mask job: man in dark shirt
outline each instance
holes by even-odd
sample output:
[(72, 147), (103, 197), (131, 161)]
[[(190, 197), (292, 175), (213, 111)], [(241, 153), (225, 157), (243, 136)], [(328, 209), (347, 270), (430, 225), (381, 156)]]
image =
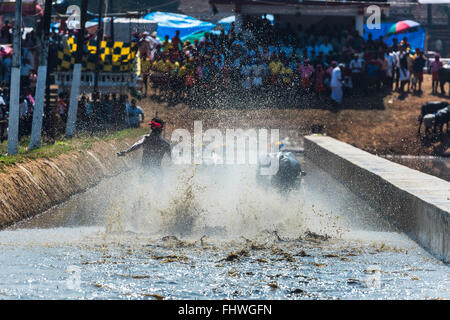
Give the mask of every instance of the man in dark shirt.
[(162, 130), (164, 126), (163, 120), (155, 116), (150, 123), (151, 128), (152, 132), (149, 134), (144, 136), (132, 146), (128, 149), (117, 154), (119, 156), (123, 156), (128, 153), (136, 150), (142, 147), (143, 149), (142, 162), (142, 166), (145, 171), (154, 171), (155, 173), (160, 171), (161, 162), (165, 154), (171, 155), (171, 147), (169, 142), (161, 136)]
[(421, 85), (422, 87), (423, 77), (423, 69), (425, 66), (426, 60), (423, 54), (420, 49), (417, 48), (416, 51), (417, 55), (413, 62), (413, 69), (414, 75), (418, 82), (418, 88), (419, 86), (418, 92), (422, 92)]

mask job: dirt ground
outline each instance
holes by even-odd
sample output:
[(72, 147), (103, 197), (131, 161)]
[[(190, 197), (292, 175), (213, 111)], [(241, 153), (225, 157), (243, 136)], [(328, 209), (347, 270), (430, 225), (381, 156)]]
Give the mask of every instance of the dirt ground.
[[(374, 154), (383, 155), (450, 155), (449, 138), (446, 142), (424, 143), (418, 137), (418, 118), (421, 106), (426, 102), (447, 100), (450, 104), (450, 96), (431, 95), (431, 76), (425, 74), (422, 95), (409, 93), (403, 98), (396, 92), (392, 93), (370, 92), (368, 97), (344, 98), (343, 106), (335, 112), (320, 107), (320, 102), (316, 101), (307, 102), (303, 100), (298, 102), (298, 107), (271, 107), (267, 106), (243, 108), (197, 108), (182, 103), (169, 107), (166, 102), (161, 103), (149, 98), (142, 99), (138, 104), (143, 108), (148, 120), (152, 118), (156, 111), (167, 123), (166, 135), (169, 137), (172, 130), (176, 128), (185, 128), (192, 131), (194, 120), (203, 120), (203, 130), (214, 127), (220, 129), (229, 128), (277, 128), (291, 132), (296, 132), (300, 135), (309, 134), (313, 125), (324, 125), (324, 133)], [(249, 107), (253, 101), (248, 101)], [(154, 92), (150, 91), (149, 96)]]

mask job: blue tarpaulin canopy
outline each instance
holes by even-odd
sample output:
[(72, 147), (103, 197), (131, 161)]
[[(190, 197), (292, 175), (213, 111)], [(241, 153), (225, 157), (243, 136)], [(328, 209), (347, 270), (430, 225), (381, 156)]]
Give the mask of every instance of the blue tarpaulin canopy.
[(391, 22), (389, 23), (381, 23), (380, 28), (378, 29), (370, 29), (364, 24), (364, 39), (367, 40), (370, 33), (372, 35), (372, 39), (377, 40), (381, 36), (383, 36), (384, 40), (388, 46), (392, 45), (394, 38), (397, 38), (399, 44), (405, 36), (413, 52), (417, 48), (424, 50), (425, 35), (425, 31), (423, 28), (419, 27), (417, 31), (395, 34), (390, 36), (386, 38), (385, 37), (389, 30), (391, 26), (395, 24), (395, 22)]
[(203, 21), (184, 15), (180, 14), (160, 12), (158, 11), (147, 14), (143, 18), (152, 22), (157, 23), (157, 33), (159, 38), (163, 40), (166, 35), (168, 35), (170, 40), (175, 34), (178, 29), (180, 32), (180, 39), (188, 35), (202, 31), (208, 31), (212, 30), (216, 26), (212, 23)]
[[(237, 18), (233, 15), (224, 18), (218, 21), (218, 24), (223, 27), (225, 31), (228, 31), (231, 27), (231, 23), (235, 22), (235, 18)], [(274, 22), (274, 16), (270, 14), (267, 14), (266, 17), (271, 23), (272, 25)]]

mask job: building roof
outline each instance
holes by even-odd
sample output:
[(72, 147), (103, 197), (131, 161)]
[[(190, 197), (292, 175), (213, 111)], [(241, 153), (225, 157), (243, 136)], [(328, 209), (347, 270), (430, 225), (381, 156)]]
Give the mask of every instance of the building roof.
[(259, 14), (263, 13), (280, 14), (287, 14), (285, 15), (295, 14), (298, 10), (301, 14), (314, 15), (340, 15), (347, 16), (364, 13), (364, 8), (374, 4), (387, 11), (390, 6), (386, 0), (374, 1), (337, 1), (315, 0), (229, 0), (209, 0), (209, 3), (216, 8), (219, 13), (224, 12), (230, 13), (239, 12), (246, 14)]

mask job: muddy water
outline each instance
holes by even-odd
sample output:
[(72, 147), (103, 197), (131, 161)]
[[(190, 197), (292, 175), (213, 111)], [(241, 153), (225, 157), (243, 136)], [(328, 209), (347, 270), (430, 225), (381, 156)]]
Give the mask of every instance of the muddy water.
[(139, 172), (123, 174), (105, 181), (95, 188), (75, 197), (61, 206), (0, 232), (0, 299), (57, 299), (64, 298), (87, 299), (224, 299), (423, 299), (450, 298), (450, 273), (448, 267), (435, 259), (389, 224), (382, 216), (313, 164), (302, 160), (304, 170), (308, 173), (297, 190), (286, 196), (256, 185), (254, 168), (243, 167), (185, 168), (165, 168), (164, 178), (155, 183)]

